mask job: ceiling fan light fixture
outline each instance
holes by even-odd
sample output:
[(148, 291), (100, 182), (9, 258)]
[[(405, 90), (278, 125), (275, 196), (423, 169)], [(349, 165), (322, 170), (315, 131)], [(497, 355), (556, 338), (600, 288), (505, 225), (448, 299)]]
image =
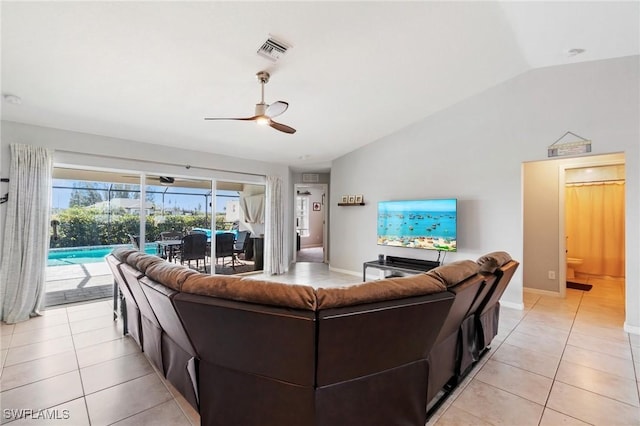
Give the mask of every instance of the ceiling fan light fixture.
[(256, 118), (256, 123), (260, 125), (266, 125), (270, 124), (270, 118), (266, 116), (263, 115)]

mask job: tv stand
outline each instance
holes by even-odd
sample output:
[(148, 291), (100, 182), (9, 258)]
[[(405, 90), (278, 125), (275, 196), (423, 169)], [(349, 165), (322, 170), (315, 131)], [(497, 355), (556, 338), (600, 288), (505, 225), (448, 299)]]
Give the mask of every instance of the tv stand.
[(398, 276), (413, 275), (425, 272), (441, 265), (439, 261), (433, 261), (407, 258), (392, 256), (388, 256), (381, 262), (377, 260), (365, 262), (363, 264), (363, 281), (366, 281), (366, 272), (367, 268), (375, 268), (381, 270), (381, 278), (385, 278), (393, 276)]

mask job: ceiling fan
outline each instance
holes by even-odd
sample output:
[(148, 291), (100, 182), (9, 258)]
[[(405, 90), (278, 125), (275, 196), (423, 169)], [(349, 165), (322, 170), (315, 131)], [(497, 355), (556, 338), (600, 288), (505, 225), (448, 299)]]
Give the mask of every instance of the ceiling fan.
[(261, 85), (261, 100), (255, 107), (255, 115), (250, 117), (236, 118), (217, 118), (205, 117), (204, 120), (229, 120), (254, 121), (259, 124), (266, 125), (285, 133), (292, 134), (296, 132), (296, 130), (289, 126), (273, 121), (272, 118), (282, 114), (288, 109), (288, 103), (283, 101), (277, 101), (270, 105), (265, 103), (264, 98), (264, 85), (269, 82), (270, 74), (265, 71), (261, 71), (256, 74), (258, 80)]

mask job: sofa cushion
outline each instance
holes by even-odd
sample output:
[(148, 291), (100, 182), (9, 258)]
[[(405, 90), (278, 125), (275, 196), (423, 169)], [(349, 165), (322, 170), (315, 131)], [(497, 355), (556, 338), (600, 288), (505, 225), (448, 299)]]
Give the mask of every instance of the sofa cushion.
[(501, 251), (496, 251), (487, 254), (479, 258), (476, 262), (480, 265), (482, 273), (492, 273), (499, 267), (504, 265), (513, 259), (511, 257), (507, 252)]
[(152, 265), (158, 263), (166, 263), (166, 261), (159, 257), (154, 255), (142, 254), (142, 256), (138, 256), (135, 261), (135, 265), (131, 265), (136, 267), (140, 272), (146, 273), (147, 269)]
[(172, 289), (177, 291), (181, 291), (185, 280), (190, 276), (195, 275), (199, 275), (197, 272), (186, 267), (161, 260), (161, 262), (157, 262), (150, 265), (146, 270), (147, 277)]
[(126, 262), (127, 257), (132, 254), (138, 252), (137, 250), (129, 248), (121, 247), (112, 251), (112, 253), (116, 258), (122, 262)]
[(181, 288), (183, 292), (203, 295), (238, 301), (315, 311), (316, 305), (316, 298), (313, 288), (307, 286), (270, 282), (230, 276), (195, 274), (188, 277)]
[(339, 288), (319, 288), (316, 292), (318, 300), (318, 309), (325, 309), (383, 301), (425, 295), (445, 291), (446, 287), (438, 278), (424, 274), (417, 275), (400, 278), (392, 278)]
[(462, 260), (439, 266), (427, 272), (426, 274), (434, 277), (442, 281), (443, 284), (447, 287), (453, 286), (478, 273), (479, 267), (477, 263), (470, 260)]

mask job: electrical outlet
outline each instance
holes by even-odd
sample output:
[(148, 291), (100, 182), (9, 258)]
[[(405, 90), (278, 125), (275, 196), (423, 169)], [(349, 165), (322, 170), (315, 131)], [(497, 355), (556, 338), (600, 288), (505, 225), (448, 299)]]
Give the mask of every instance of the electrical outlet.
[(555, 279), (556, 279), (556, 275), (555, 271), (551, 270), (549, 271), (548, 272), (548, 279), (552, 280)]

